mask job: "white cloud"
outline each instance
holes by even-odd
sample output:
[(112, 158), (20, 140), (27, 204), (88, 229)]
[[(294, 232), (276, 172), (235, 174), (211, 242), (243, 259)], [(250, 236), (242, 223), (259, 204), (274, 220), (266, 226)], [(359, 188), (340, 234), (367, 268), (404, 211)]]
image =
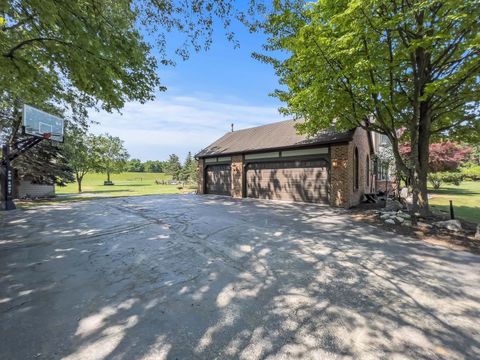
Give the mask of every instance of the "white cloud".
[(169, 96), (161, 93), (156, 100), (145, 104), (135, 103), (127, 103), (121, 114), (117, 113), (96, 112), (89, 115), (92, 120), (100, 123), (91, 127), (92, 132), (98, 134), (107, 132), (124, 140), (126, 146), (131, 156), (145, 160), (151, 159), (160, 160), (166, 159), (169, 154), (177, 153), (182, 159), (188, 151), (197, 152), (230, 130), (230, 124), (233, 123), (236, 130), (283, 120), (276, 107), (272, 106), (256, 106), (242, 103), (226, 96), (228, 100), (217, 101), (208, 96)]

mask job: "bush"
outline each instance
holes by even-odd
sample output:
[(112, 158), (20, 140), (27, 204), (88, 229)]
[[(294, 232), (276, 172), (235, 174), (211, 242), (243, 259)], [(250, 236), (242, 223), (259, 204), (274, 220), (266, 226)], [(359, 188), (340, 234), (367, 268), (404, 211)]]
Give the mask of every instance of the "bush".
[(434, 189), (439, 189), (442, 183), (446, 183), (451, 184), (458, 186), (459, 186), (463, 179), (463, 174), (458, 172), (438, 172), (436, 173), (431, 173), (428, 175), (428, 179), (432, 185)]
[(480, 165), (476, 165), (478, 166), (473, 166), (462, 170), (462, 174), (466, 180), (467, 179), (474, 181), (479, 181), (480, 179)]

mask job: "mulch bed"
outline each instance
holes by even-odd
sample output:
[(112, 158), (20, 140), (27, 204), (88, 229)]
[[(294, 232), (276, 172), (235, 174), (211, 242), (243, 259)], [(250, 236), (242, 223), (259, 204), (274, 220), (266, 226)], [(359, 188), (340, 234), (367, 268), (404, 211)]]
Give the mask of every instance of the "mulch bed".
[(449, 218), (439, 215), (432, 215), (427, 218), (420, 219), (417, 226), (391, 225), (386, 224), (380, 218), (376, 211), (382, 208), (382, 204), (362, 204), (357, 207), (352, 209), (352, 213), (354, 220), (368, 223), (394, 233), (411, 237), (432, 244), (443, 246), (456, 251), (468, 251), (472, 253), (480, 255), (480, 240), (474, 239), (477, 224), (461, 221), (464, 232), (455, 232), (433, 226), (432, 224), (437, 221), (447, 220)]

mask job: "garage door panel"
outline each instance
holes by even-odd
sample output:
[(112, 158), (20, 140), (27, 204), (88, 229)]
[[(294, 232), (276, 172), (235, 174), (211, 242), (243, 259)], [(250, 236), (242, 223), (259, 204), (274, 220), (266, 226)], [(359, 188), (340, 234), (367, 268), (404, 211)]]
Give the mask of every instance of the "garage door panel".
[(328, 192), (328, 169), (326, 161), (320, 160), (316, 161), (277, 162), (271, 163), (260, 163), (250, 164), (246, 174), (247, 192), (247, 196), (257, 198), (266, 199), (323, 203), (327, 203), (329, 195)]
[(210, 194), (229, 195), (231, 194), (231, 168), (230, 164), (226, 165), (216, 165), (208, 166), (206, 170), (206, 192)]

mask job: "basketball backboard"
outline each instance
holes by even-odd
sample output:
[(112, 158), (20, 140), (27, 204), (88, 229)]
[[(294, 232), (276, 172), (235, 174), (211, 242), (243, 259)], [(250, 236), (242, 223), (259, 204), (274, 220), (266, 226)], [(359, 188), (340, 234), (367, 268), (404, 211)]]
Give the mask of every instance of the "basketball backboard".
[(23, 107), (23, 125), (25, 134), (43, 138), (48, 136), (49, 139), (60, 142), (63, 142), (64, 132), (64, 121), (62, 118), (55, 116), (33, 107), (25, 104)]

